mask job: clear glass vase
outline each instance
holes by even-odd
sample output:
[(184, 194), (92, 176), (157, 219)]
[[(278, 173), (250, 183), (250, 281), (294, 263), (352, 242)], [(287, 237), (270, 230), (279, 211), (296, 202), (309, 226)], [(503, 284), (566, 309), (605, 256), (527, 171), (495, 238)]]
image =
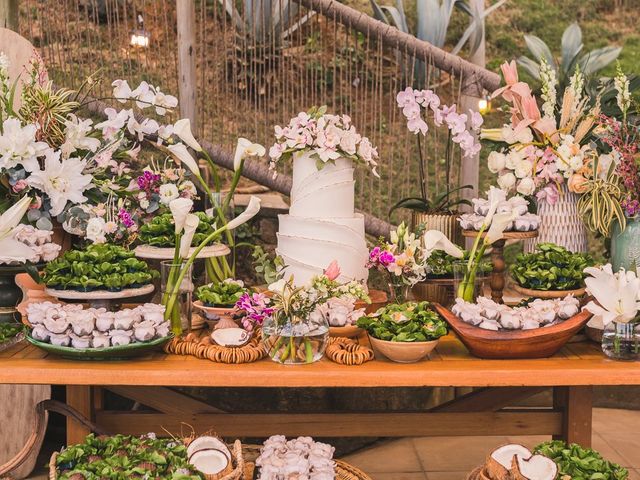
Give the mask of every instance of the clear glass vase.
[(631, 361), (640, 359), (640, 323), (636, 322), (625, 323), (611, 322), (604, 329), (602, 337), (602, 350), (608, 357), (617, 360), (624, 360)]
[[(176, 264), (171, 260), (161, 261), (161, 292), (162, 304), (166, 307), (165, 318), (170, 319), (171, 329), (176, 336), (187, 333), (191, 330), (192, 310), (192, 296), (194, 289), (192, 277), (193, 273), (193, 267), (191, 264), (185, 272), (186, 262)], [(181, 276), (183, 277), (179, 287), (176, 292), (175, 286)]]
[(389, 292), (389, 302), (392, 303), (400, 304), (404, 303), (413, 299), (412, 286), (399, 281), (400, 282), (389, 282), (388, 286)]
[(323, 357), (329, 338), (329, 326), (324, 316), (318, 315), (315, 319), (285, 318), (281, 315), (275, 315), (266, 319), (262, 326), (262, 334), (263, 344), (268, 355), (273, 361), (284, 364), (308, 364), (318, 361)]
[(470, 273), (468, 271), (468, 261), (458, 261), (452, 263), (453, 273), (453, 278), (454, 298), (461, 298), (468, 302), (475, 303), (477, 297), (481, 295), (481, 291), (482, 283), (481, 279), (478, 275), (478, 269), (474, 270)]

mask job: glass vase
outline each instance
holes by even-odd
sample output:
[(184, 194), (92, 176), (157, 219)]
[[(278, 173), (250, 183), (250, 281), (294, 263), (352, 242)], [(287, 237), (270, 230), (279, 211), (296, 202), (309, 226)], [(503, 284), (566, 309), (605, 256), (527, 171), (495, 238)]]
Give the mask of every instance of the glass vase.
[(482, 279), (478, 276), (478, 269), (471, 269), (471, 272), (468, 272), (468, 261), (460, 261), (452, 263), (453, 275), (454, 298), (461, 298), (467, 302), (474, 303), (481, 294)]
[[(166, 307), (165, 318), (170, 320), (171, 329), (174, 335), (178, 336), (191, 330), (192, 310), (192, 296), (194, 289), (192, 278), (193, 272), (193, 265), (190, 265), (185, 272), (186, 262), (179, 263), (175, 263), (171, 260), (161, 261), (161, 292), (162, 304)], [(184, 275), (181, 281), (180, 285), (174, 297), (175, 286), (184, 270)]]
[(413, 298), (412, 291), (412, 286), (401, 282), (389, 282), (388, 286), (389, 292), (389, 302), (399, 304), (405, 303)]
[(611, 239), (611, 260), (613, 271), (617, 271), (621, 268), (628, 270), (637, 268), (640, 263), (640, 218), (636, 217), (627, 219), (626, 229), (622, 230), (618, 222), (614, 223)]
[(271, 359), (277, 363), (286, 364), (308, 364), (318, 361), (323, 357), (329, 338), (329, 326), (327, 320), (322, 315), (314, 316), (314, 319), (289, 318), (281, 315), (275, 315), (266, 319), (262, 326), (262, 336), (264, 348)]
[(617, 360), (624, 360), (631, 361), (640, 359), (640, 325), (637, 321), (627, 323), (611, 322), (604, 329), (602, 337), (602, 350), (608, 357)]

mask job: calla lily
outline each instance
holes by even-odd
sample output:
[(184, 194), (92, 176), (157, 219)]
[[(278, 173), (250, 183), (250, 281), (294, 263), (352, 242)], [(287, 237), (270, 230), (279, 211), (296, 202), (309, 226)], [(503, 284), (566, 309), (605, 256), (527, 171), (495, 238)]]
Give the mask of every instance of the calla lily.
[(24, 196), (17, 202), (4, 212), (0, 217), (0, 238), (6, 238), (11, 234), (13, 230), (20, 222), (26, 213), (32, 200), (29, 196)]
[(330, 280), (334, 280), (338, 278), (339, 277), (341, 272), (337, 261), (335, 260), (334, 259), (324, 271), (324, 275)]
[(197, 178), (201, 178), (201, 175), (198, 163), (189, 152), (186, 146), (182, 142), (177, 144), (171, 145), (167, 148), (173, 156), (182, 164), (180, 165), (186, 166)]
[(504, 232), (515, 217), (515, 213), (512, 211), (494, 215), (489, 228), (484, 239), (485, 244), (488, 245), (492, 244), (497, 241), (502, 239)]
[(238, 171), (240, 167), (243, 160), (250, 157), (258, 156), (260, 157), (265, 155), (266, 151), (265, 147), (257, 143), (253, 143), (249, 140), (242, 137), (238, 139), (234, 157), (234, 171)]
[(180, 257), (184, 259), (188, 257), (194, 235), (199, 224), (199, 218), (197, 215), (189, 213), (185, 218), (184, 227), (184, 231), (182, 236), (180, 240), (180, 248), (179, 253)]
[(184, 118), (177, 121), (173, 126), (173, 134), (177, 136), (185, 143), (194, 150), (199, 152), (203, 150), (201, 146), (198, 142), (193, 135), (191, 128), (190, 120), (188, 118)]
[(592, 276), (585, 278), (585, 284), (587, 288), (587, 292), (595, 298), (596, 302), (591, 301), (584, 308), (594, 314), (593, 324), (600, 324), (604, 327), (612, 322), (627, 323), (636, 317), (640, 308), (640, 280), (633, 271), (626, 271), (622, 269), (614, 274), (610, 264), (600, 268), (593, 267), (585, 269), (585, 273)]
[(485, 229), (491, 225), (496, 211), (500, 202), (505, 201), (506, 199), (506, 192), (502, 189), (491, 186), (488, 194), (489, 208), (484, 220), (483, 223)]
[(189, 199), (185, 198), (178, 198), (169, 202), (169, 208), (173, 217), (174, 221), (175, 229), (175, 234), (178, 235), (184, 230), (187, 217), (193, 206), (193, 201)]
[(425, 255), (428, 259), (435, 250), (444, 250), (447, 254), (457, 258), (463, 258), (464, 252), (450, 241), (443, 232), (436, 230), (430, 230), (424, 233), (423, 239)]
[(282, 294), (284, 291), (287, 283), (284, 279), (280, 279), (273, 283), (272, 283), (267, 287), (270, 292)]
[(227, 223), (227, 230), (232, 230), (245, 223), (255, 216), (259, 212), (260, 208), (261, 200), (255, 196), (251, 196), (247, 208), (239, 215)]

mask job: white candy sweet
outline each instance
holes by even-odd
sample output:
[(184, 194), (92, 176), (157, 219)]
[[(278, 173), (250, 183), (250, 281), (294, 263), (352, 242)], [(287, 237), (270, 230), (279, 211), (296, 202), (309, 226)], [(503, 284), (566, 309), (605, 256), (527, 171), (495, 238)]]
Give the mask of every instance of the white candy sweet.
[(502, 312), (500, 316), (499, 324), (504, 328), (509, 330), (513, 330), (520, 329), (522, 324), (522, 317), (520, 312), (514, 311), (512, 312)]
[(49, 341), (51, 333), (47, 330), (45, 326), (41, 324), (36, 324), (33, 328), (31, 332), (31, 336), (38, 341), (47, 342)]
[(113, 328), (117, 330), (130, 330), (135, 322), (139, 321), (140, 317), (139, 313), (129, 309), (125, 309), (120, 311), (115, 314)]
[(497, 321), (493, 320), (483, 320), (478, 326), (483, 329), (496, 331), (500, 330), (500, 326)]
[(139, 322), (135, 325), (134, 330), (134, 336), (138, 341), (143, 342), (153, 339), (156, 334), (156, 329), (154, 323), (148, 320)]
[(111, 346), (111, 341), (109, 335), (98, 331), (94, 331), (92, 337), (92, 348), (106, 348)]
[(104, 312), (98, 314), (96, 318), (95, 325), (98, 331), (103, 332), (107, 332), (113, 328), (115, 314), (111, 312)]
[(91, 347), (92, 340), (92, 336), (88, 335), (84, 336), (79, 336), (73, 333), (70, 334), (71, 342), (71, 347), (78, 349), (86, 349)]
[(71, 339), (69, 335), (66, 332), (64, 333), (57, 334), (51, 333), (50, 338), (50, 342), (52, 345), (59, 346), (69, 346)]
[(95, 315), (90, 311), (80, 311), (76, 312), (72, 312), (67, 315), (67, 319), (69, 322), (75, 335), (80, 336), (90, 335), (94, 331), (95, 327)]
[(111, 342), (112, 346), (118, 346), (129, 345), (131, 342), (131, 338), (134, 332), (130, 330), (112, 330), (110, 333)]

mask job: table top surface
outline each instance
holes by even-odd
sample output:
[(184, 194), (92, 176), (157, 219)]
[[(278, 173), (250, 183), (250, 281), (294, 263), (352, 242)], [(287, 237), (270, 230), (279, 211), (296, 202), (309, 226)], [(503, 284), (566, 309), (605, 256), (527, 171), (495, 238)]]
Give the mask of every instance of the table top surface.
[(280, 365), (266, 359), (251, 364), (225, 365), (189, 356), (170, 355), (160, 352), (125, 361), (81, 361), (65, 360), (22, 342), (0, 353), (0, 384), (121, 385), (162, 386), (241, 387), (390, 387), (465, 386), (488, 387), (497, 386), (640, 385), (640, 362), (620, 362), (607, 359), (602, 353), (598, 344), (586, 341), (567, 344), (560, 352), (551, 358), (527, 360), (483, 360), (471, 356), (464, 345), (452, 333), (442, 338), (430, 359), (413, 364), (399, 364), (384, 360), (375, 360), (360, 366), (343, 366), (324, 359), (311, 365)]

